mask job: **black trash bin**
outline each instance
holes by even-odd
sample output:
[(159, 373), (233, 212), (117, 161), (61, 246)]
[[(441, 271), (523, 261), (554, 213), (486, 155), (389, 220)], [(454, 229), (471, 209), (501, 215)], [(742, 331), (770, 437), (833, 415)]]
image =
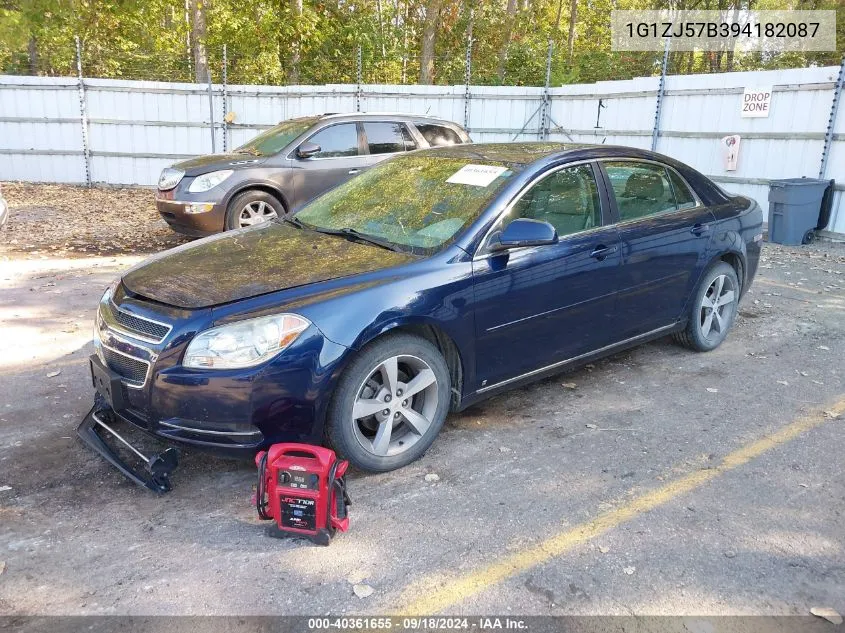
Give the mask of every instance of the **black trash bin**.
[(771, 181), (769, 195), (769, 241), (787, 245), (809, 244), (815, 237), (815, 231), (824, 228), (829, 219), (833, 193), (834, 181), (808, 178), (793, 178)]

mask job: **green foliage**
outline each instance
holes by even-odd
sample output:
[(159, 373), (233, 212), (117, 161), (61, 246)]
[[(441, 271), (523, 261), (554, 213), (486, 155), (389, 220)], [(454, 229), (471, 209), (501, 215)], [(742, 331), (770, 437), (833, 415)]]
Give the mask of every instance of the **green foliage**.
[[(357, 75), (357, 49), (361, 46), (363, 83), (416, 83), (419, 77), (426, 10), (439, 3), (428, 0), (207, 0), (205, 44), (210, 70), (215, 81), (221, 81), (224, 44), (228, 53), (228, 79), (231, 84), (355, 83)], [(472, 29), (472, 84), (543, 85), (549, 40), (555, 45), (551, 71), (552, 85), (627, 78), (659, 73), (661, 53), (616, 53), (610, 51), (610, 10), (673, 7), (714, 8), (732, 6), (733, 0), (578, 0), (571, 58), (568, 45), (570, 0), (512, 0), (508, 11), (508, 0), (442, 0), (438, 14), (434, 58), (434, 83), (461, 84), (465, 81), (465, 60), (468, 32)], [(193, 81), (195, 64), (190, 47), (192, 25), (183, 0), (6, 0), (0, 7), (0, 73), (58, 75), (76, 74), (75, 36), (81, 40), (85, 76), (178, 81)], [(841, 53), (823, 53), (729, 56), (679, 52), (670, 54), (670, 73), (691, 73), (838, 64)], [(755, 9), (838, 8), (838, 42), (845, 42), (845, 13), (839, 0), (753, 0)]]

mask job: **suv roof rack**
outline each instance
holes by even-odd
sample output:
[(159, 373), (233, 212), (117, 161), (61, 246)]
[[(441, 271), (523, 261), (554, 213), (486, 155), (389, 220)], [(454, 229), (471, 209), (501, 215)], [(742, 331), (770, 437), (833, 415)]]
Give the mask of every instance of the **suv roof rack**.
[(375, 111), (371, 112), (338, 113), (326, 113), (320, 116), (323, 118), (329, 118), (345, 116), (399, 116), (411, 118), (420, 118), (442, 120), (441, 117), (425, 114), (420, 114), (404, 112), (388, 111)]

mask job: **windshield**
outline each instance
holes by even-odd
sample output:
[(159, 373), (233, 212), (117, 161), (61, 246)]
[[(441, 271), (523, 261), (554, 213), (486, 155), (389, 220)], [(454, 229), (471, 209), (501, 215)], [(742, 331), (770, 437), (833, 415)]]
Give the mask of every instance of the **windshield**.
[(300, 118), (283, 122), (276, 126), (267, 130), (234, 151), (238, 153), (245, 153), (260, 156), (268, 156), (276, 153), (283, 149), (294, 139), (310, 128), (316, 120), (315, 118)]
[(332, 230), (350, 229), (411, 250), (430, 251), (452, 240), (459, 231), (478, 216), (485, 205), (514, 173), (515, 166), (495, 162), (439, 157), (429, 154), (413, 154), (392, 159), (339, 186), (306, 205), (295, 217), (307, 227)]

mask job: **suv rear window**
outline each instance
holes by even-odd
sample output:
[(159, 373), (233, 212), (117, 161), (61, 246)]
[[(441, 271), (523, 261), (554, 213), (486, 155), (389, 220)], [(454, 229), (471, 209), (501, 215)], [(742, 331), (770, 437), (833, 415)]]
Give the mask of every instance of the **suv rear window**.
[(363, 125), (370, 154), (396, 153), (416, 149), (415, 145), (409, 133), (403, 124), (394, 122), (365, 122)]
[(463, 143), (462, 139), (455, 131), (448, 127), (434, 124), (415, 123), (417, 129), (432, 147), (456, 145)]

